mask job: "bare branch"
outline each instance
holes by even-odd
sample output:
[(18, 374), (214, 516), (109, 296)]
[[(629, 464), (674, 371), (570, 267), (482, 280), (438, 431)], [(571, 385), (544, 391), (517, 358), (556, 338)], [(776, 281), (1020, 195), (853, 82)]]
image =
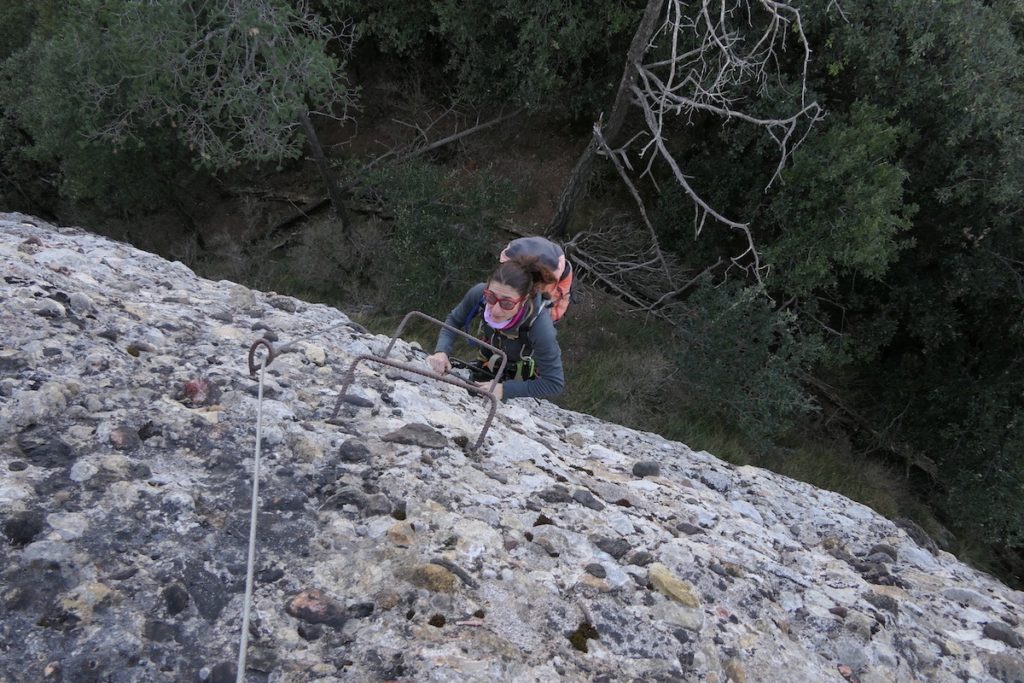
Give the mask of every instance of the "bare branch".
[(474, 125), (469, 128), (462, 130), (418, 148), (409, 153), (408, 157), (415, 156), (441, 147), (481, 131), (497, 125), (514, 117), (524, 111), (524, 107), (520, 107), (507, 114), (502, 114), (488, 121)]
[(664, 302), (678, 296), (694, 285), (704, 276), (710, 273), (722, 263), (722, 259), (720, 257), (715, 263), (707, 267), (703, 271), (692, 278), (685, 284), (673, 291), (667, 292), (658, 299), (652, 303), (651, 308), (659, 308)]
[[(625, 64), (612, 108), (608, 116), (608, 124), (604, 127), (606, 136), (616, 142), (629, 110), (631, 92), (641, 61), (650, 48), (651, 39), (657, 28), (663, 0), (649, 0), (632, 40), (625, 59)], [(592, 172), (597, 150), (597, 141), (592, 138), (574, 166), (569, 180), (559, 198), (556, 210), (545, 233), (549, 236), (564, 235), (577, 204), (585, 194)]]
[[(382, 163), (392, 159), (404, 160), (412, 158), (456, 141), (480, 131), (494, 126), (519, 114), (523, 110), (521, 108), (507, 114), (502, 114), (490, 120), (460, 131), (439, 140), (417, 146), (415, 141), (399, 149), (392, 150), (372, 160), (356, 173), (353, 178), (339, 187), (339, 193), (351, 192), (365, 182), (365, 177), (368, 172)], [(323, 207), (329, 202), (329, 198), (324, 198), (312, 202), (301, 208), (294, 214), (284, 219), (268, 231), (268, 236), (272, 236)]]
[[(405, 146), (391, 150), (373, 159), (356, 174), (356, 179), (345, 185), (346, 190), (350, 189), (359, 183), (365, 174), (382, 163), (389, 160), (408, 160), (497, 125), (520, 114), (524, 109), (520, 107), (508, 113), (501, 113), (497, 117), (462, 130), (435, 141), (419, 143), (415, 140)], [(426, 131), (435, 125), (433, 123), (425, 129), (415, 126), (410, 126)]]
[(984, 252), (988, 254), (1001, 263), (1015, 280), (1019, 298), (1024, 299), (1024, 261), (1010, 258), (991, 249), (985, 248)]
[[(801, 380), (815, 388), (840, 410), (848, 416), (862, 430), (874, 438), (879, 447), (893, 451), (903, 458), (908, 469), (912, 466), (917, 467), (929, 475), (934, 481), (938, 476), (938, 466), (936, 462), (908, 444), (898, 441), (891, 436), (889, 428), (879, 432), (873, 425), (873, 421), (864, 416), (841, 400), (838, 395), (838, 391), (821, 380), (807, 373), (801, 373)], [(898, 421), (902, 414), (896, 417), (893, 421)]]
[[(738, 269), (763, 287), (770, 268), (762, 262), (750, 223), (731, 218), (698, 193), (674, 150), (670, 139), (679, 124), (691, 125), (698, 116), (715, 116), (724, 123), (737, 122), (753, 126), (767, 133), (778, 148), (778, 163), (764, 190), (770, 188), (812, 127), (824, 114), (816, 102), (807, 102), (806, 85), (810, 51), (799, 10), (784, 0), (649, 0), (644, 19), (651, 22), (660, 11), (660, 26), (637, 29), (633, 44), (646, 39), (646, 47), (639, 58), (632, 49), (617, 101), (621, 101), (624, 89), (643, 116), (644, 128), (620, 148), (611, 150), (599, 120), (595, 127), (590, 149), (597, 148), (611, 162), (636, 203), (650, 241), (646, 250), (637, 256), (636, 264), (659, 263), (668, 285), (651, 296), (651, 281), (629, 281), (634, 296), (642, 300), (647, 311), (679, 295), (671, 268), (660, 247), (633, 174), (657, 185), (658, 167), (667, 167), (673, 180), (694, 204), (694, 230), (697, 237), (709, 220), (744, 234), (745, 249), (730, 258), (724, 275)], [(779, 66), (779, 56), (787, 51), (787, 36), (795, 36), (802, 50), (799, 104), (788, 115), (772, 118), (757, 114), (749, 105), (750, 93), (764, 94)], [(644, 269), (628, 269), (621, 258), (592, 263), (607, 279), (624, 286), (623, 276), (635, 277)], [(630, 151), (643, 161), (634, 174)], [(574, 174), (572, 183), (586, 182)]]
[[(732, 220), (721, 214), (708, 204), (692, 186), (673, 155), (668, 149), (662, 136), (658, 135), (646, 147), (653, 145), (658, 155), (670, 168), (678, 184), (691, 199), (699, 211), (695, 217), (695, 228), (698, 236), (708, 214), (720, 223), (743, 233), (748, 245), (746, 251), (730, 259), (734, 265), (752, 274), (759, 283), (763, 285), (763, 277), (767, 272), (760, 262), (760, 256), (755, 244), (749, 224)], [(658, 127), (656, 115), (643, 99), (638, 100), (644, 105), (644, 114), (650, 129)], [(753, 262), (752, 267), (743, 265), (744, 258), (749, 257)]]
[(842, 19), (849, 24), (849, 21), (842, 8), (837, 0), (830, 0), (830, 1), (826, 8), (826, 13), (830, 12), (834, 6), (836, 10), (837, 10)]
[(574, 265), (616, 293), (624, 300), (634, 304), (642, 310), (649, 310), (649, 304), (635, 295), (627, 288), (613, 278), (601, 272), (600, 268), (593, 265), (600, 261), (582, 248), (577, 247), (574, 251)]
[(663, 253), (660, 247), (656, 232), (648, 217), (643, 200), (630, 179), (619, 159), (619, 155), (610, 149), (602, 134), (600, 124), (595, 124), (593, 134), (602, 150), (615, 167), (637, 205), (640, 214), (649, 233), (656, 256), (662, 267), (668, 288), (674, 288), (673, 278)]
[[(634, 306), (635, 310), (652, 314), (673, 324), (678, 324), (676, 313), (671, 309), (675, 298), (697, 282), (702, 275), (721, 265), (721, 261), (695, 277), (681, 269), (679, 264), (661, 250), (652, 232), (640, 230), (626, 217), (605, 214), (596, 220), (589, 230), (578, 233), (565, 245), (573, 260), (574, 267), (579, 266), (580, 272)], [(666, 276), (671, 283), (689, 278), (685, 285), (666, 287)]]

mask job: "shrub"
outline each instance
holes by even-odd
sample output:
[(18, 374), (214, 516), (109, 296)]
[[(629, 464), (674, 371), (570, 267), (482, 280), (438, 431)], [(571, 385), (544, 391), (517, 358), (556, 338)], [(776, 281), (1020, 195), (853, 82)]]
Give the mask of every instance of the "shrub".
[(416, 309), (443, 317), (471, 285), (482, 280), (496, 264), (501, 242), (494, 240), (492, 231), (511, 204), (511, 183), (493, 178), (485, 173), (459, 178), (455, 172), (419, 162), (400, 164), (376, 171), (370, 183), (386, 219), (379, 222), (385, 248), (379, 265), (380, 305), (386, 313), (400, 313)]
[(0, 63), (0, 98), (6, 111), (27, 134), (24, 147), (37, 160), (59, 170), (62, 194), (73, 199), (102, 199), (124, 203), (126, 191), (137, 209), (160, 199), (175, 171), (193, 165), (216, 171), (251, 162), (274, 162), (297, 157), (304, 148), (296, 115), (310, 107), (335, 114), (352, 102), (353, 93), (346, 87), (341, 61), (327, 49), (336, 38), (315, 15), (281, 0), (230, 1), (208, 4), (131, 2), (127, 0), (77, 0), (61, 5), (27, 44)]
[(642, 9), (614, 0), (497, 0), (408, 2), (401, 0), (321, 0), (327, 12), (339, 22), (355, 18), (359, 40), (375, 48), (374, 59), (382, 53), (395, 55), (405, 62), (436, 69), (434, 73), (454, 98), (476, 102), (521, 105), (536, 110), (590, 114), (606, 104), (621, 75), (622, 62)]
[(676, 358), (680, 368), (679, 379), (712, 411), (733, 422), (752, 439), (762, 443), (790, 428), (798, 417), (816, 409), (816, 401), (801, 387), (800, 378), (822, 354), (822, 346), (816, 338), (798, 334), (795, 330), (795, 316), (788, 312), (776, 309), (758, 290), (728, 282), (715, 287), (707, 278), (687, 303), (691, 310), (681, 326), (681, 342), (677, 348)]

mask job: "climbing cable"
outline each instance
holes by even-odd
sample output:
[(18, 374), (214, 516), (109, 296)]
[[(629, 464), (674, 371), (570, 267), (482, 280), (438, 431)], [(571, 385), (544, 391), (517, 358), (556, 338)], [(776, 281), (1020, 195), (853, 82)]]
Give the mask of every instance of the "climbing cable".
[(260, 472), (260, 464), (262, 433), (262, 407), (265, 370), (267, 357), (262, 358), (259, 368), (259, 376), (257, 406), (256, 435), (253, 470), (252, 476), (253, 480), (251, 503), (250, 528), (244, 600), (243, 613), (237, 668), (236, 683), (243, 683), (244, 679), (251, 601), (253, 589), (254, 562), (255, 558), (258, 503)]

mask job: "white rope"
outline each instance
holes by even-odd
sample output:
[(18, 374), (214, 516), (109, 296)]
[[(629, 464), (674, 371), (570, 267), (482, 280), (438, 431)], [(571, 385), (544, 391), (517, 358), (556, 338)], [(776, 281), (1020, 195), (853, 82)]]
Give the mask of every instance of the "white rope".
[(260, 361), (259, 376), (255, 448), (254, 457), (249, 541), (242, 625), (237, 667), (236, 683), (243, 683), (246, 661), (246, 655), (253, 584), (258, 504), (262, 431), (262, 412), (263, 386), (266, 363), (266, 356)]

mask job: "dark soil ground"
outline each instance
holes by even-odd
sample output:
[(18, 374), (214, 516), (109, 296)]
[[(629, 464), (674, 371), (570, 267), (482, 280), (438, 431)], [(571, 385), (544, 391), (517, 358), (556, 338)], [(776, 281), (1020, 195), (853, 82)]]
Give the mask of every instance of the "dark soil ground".
[[(551, 216), (579, 153), (586, 147), (586, 138), (559, 129), (552, 120), (521, 113), (493, 126), (472, 134), (427, 153), (430, 159), (466, 176), (483, 171), (513, 183), (517, 193), (509, 221), (519, 231), (530, 235), (542, 232)], [(214, 251), (232, 245), (270, 237), (286, 222), (289, 229), (301, 229), (303, 220), (291, 221), (328, 196), (325, 184), (310, 153), (300, 161), (286, 168), (254, 177), (251, 187), (238, 186), (233, 193), (220, 193), (214, 201), (203, 202), (201, 215), (196, 216), (196, 231), (204, 237), (205, 248)], [(401, 106), (384, 111), (378, 104), (371, 115), (363, 113), (342, 125), (328, 119), (316, 121), (321, 142), (332, 163), (358, 168), (394, 151), (449, 137), (498, 116), (501, 112), (478, 116), (454, 111), (433, 111), (428, 106), (414, 111)], [(319, 205), (312, 214), (330, 211), (330, 205)]]

